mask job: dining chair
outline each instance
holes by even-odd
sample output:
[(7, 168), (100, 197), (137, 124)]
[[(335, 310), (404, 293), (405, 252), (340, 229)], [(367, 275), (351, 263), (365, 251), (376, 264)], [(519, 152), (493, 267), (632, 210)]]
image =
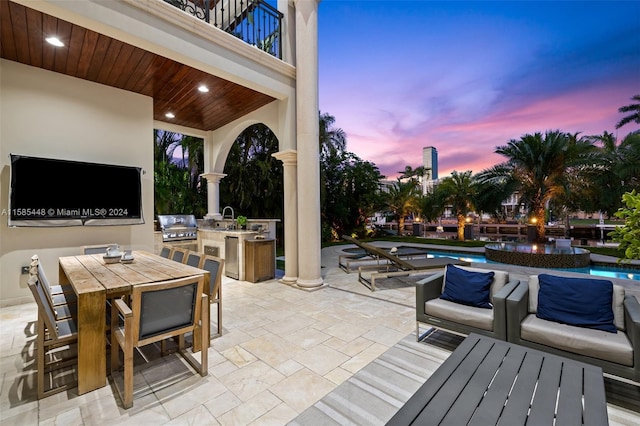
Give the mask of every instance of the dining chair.
[(131, 296), (131, 306), (127, 305), (124, 299), (115, 299), (113, 315), (121, 314), (124, 319), (124, 324), (112, 324), (111, 334), (113, 341), (111, 348), (111, 375), (120, 368), (120, 350), (124, 355), (124, 369), (122, 390), (114, 377), (114, 385), (124, 407), (129, 409), (133, 404), (133, 360), (134, 349), (172, 337), (178, 337), (178, 351), (193, 368), (203, 376), (208, 375), (208, 351), (205, 346), (200, 352), (200, 362), (196, 360), (194, 354), (186, 348), (184, 336), (188, 332), (193, 333), (200, 332), (204, 342), (209, 334), (209, 325), (207, 295), (203, 293), (204, 277), (199, 275), (185, 278), (133, 286)]
[(71, 318), (57, 319), (42, 284), (37, 278), (31, 277), (28, 282), (29, 288), (33, 295), (38, 308), (36, 347), (37, 387), (37, 394), (39, 399), (70, 389), (77, 386), (77, 367), (77, 329), (75, 321)]
[(165, 245), (161, 247), (160, 256), (164, 257), (165, 258), (170, 258), (172, 250), (172, 247)]
[(31, 257), (31, 262), (29, 270), (30, 279), (36, 279), (41, 284), (42, 288), (52, 307), (60, 307), (64, 310), (64, 305), (75, 305), (77, 302), (77, 297), (71, 285), (67, 284), (61, 285), (51, 285), (46, 275), (43, 267), (39, 260), (38, 254)]
[(210, 255), (202, 255), (200, 263), (198, 267), (205, 270), (209, 271), (209, 281), (205, 288), (205, 292), (208, 293), (210, 304), (217, 304), (217, 334), (210, 337), (218, 337), (222, 335), (222, 288), (221, 284), (223, 267), (224, 267), (224, 259)]
[(183, 263), (185, 258), (188, 254), (189, 250), (182, 248), (178, 247), (174, 247), (169, 258), (180, 263)]
[(196, 267), (200, 267), (199, 266), (201, 259), (201, 254), (196, 252), (190, 251), (189, 251), (186, 256), (183, 260), (184, 263), (190, 266)]

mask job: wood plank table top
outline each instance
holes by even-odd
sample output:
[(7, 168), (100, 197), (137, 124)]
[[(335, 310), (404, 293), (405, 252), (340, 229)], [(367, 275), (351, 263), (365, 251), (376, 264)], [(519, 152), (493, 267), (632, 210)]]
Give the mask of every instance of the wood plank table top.
[(68, 256), (59, 258), (59, 282), (71, 284), (77, 296), (78, 305), (76, 323), (78, 327), (78, 393), (83, 394), (106, 385), (106, 299), (131, 294), (132, 286), (198, 275), (205, 277), (206, 282), (209, 278), (209, 272), (144, 251), (133, 251), (134, 261), (130, 263), (122, 263), (106, 264), (102, 254)]
[(106, 290), (107, 296), (114, 294), (128, 294), (133, 285), (162, 281), (206, 273), (207, 271), (167, 259), (145, 251), (133, 251), (134, 261), (131, 263), (120, 263), (106, 264), (102, 254), (83, 255), (63, 257), (59, 259), (60, 266), (68, 280), (79, 293)]
[(459, 346), (422, 386), (389, 421), (387, 425), (542, 425), (608, 425), (604, 380), (601, 368), (562, 357), (472, 333)]

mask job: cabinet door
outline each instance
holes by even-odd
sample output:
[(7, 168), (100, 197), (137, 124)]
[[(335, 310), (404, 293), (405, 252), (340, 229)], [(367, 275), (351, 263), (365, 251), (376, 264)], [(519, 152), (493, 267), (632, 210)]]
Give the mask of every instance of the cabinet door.
[(247, 241), (245, 245), (245, 279), (250, 282), (258, 282), (275, 278), (275, 240), (257, 240), (255, 241)]

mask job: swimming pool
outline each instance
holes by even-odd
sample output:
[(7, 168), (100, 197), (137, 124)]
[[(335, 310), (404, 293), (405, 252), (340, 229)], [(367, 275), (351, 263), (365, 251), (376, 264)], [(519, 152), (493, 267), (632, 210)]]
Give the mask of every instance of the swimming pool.
[[(577, 268), (557, 268), (557, 270), (584, 273), (597, 276), (612, 278), (633, 280), (640, 281), (640, 270), (632, 269), (624, 269), (612, 267), (600, 266), (589, 266), (591, 267)], [(487, 261), (484, 255), (476, 254), (464, 254), (452, 252), (436, 252), (432, 251), (426, 256), (431, 258), (438, 257), (449, 257), (466, 261), (480, 263), (496, 263), (498, 262)]]

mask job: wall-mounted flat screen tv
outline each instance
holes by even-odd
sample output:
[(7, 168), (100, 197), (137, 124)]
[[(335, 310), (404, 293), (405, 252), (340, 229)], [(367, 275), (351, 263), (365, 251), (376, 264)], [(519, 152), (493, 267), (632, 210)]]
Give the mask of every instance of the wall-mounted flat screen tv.
[(145, 223), (142, 212), (142, 169), (137, 167), (105, 164), (26, 156), (11, 154), (11, 165), (8, 226), (17, 227), (95, 226), (102, 225), (132, 225)]

